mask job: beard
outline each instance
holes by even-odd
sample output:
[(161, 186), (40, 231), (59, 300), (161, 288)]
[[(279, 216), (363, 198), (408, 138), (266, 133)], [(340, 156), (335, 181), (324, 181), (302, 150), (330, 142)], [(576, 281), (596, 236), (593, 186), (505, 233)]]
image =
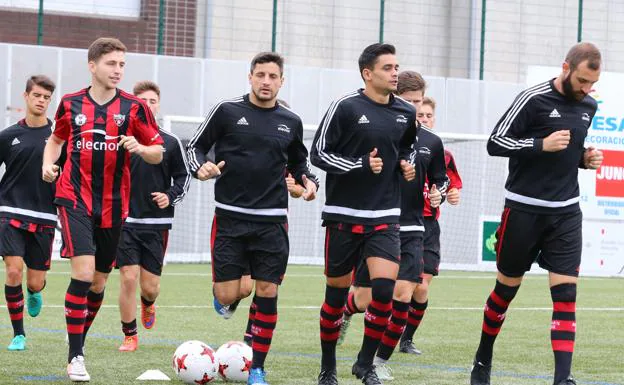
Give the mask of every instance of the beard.
[(271, 91), (270, 96), (266, 96), (261, 93), (260, 91), (256, 91), (252, 89), (252, 91), (257, 99), (264, 102), (273, 100), (276, 97), (274, 93), (273, 94)]
[(570, 101), (581, 101), (587, 94), (582, 91), (575, 91), (571, 81), (571, 72), (567, 77), (562, 80), (562, 86), (566, 99)]

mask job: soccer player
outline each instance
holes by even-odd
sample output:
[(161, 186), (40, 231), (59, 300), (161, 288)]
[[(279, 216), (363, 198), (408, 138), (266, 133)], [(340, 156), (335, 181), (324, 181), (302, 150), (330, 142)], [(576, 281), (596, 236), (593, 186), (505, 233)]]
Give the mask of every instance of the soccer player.
[[(283, 83), (283, 58), (277, 53), (263, 52), (256, 55), (251, 62), (249, 78), (251, 92), (235, 99), (222, 101), (213, 108), (188, 144), (188, 160), (192, 174), (202, 181), (215, 177), (215, 201), (216, 209), (211, 231), (214, 304), (221, 313), (240, 298), (241, 278), (248, 267), (256, 284), (254, 300), (256, 308), (252, 329), (253, 361), (248, 384), (266, 385), (264, 363), (269, 350), (277, 319), (277, 293), (287, 266), (289, 247), (287, 228), (288, 195), (284, 173), (285, 166), (297, 182), (306, 188), (302, 198), (309, 201), (316, 196), (318, 181), (308, 168), (308, 152), (303, 143), (303, 125), (300, 117), (289, 109), (277, 103), (277, 95)], [(206, 153), (215, 145), (215, 163), (206, 160)]]
[[(177, 136), (160, 128), (159, 133), (163, 140), (165, 149), (162, 163), (155, 165), (147, 163), (137, 155), (132, 155), (130, 160), (131, 182), (130, 213), (124, 224), (117, 254), (116, 265), (120, 270), (120, 289), (119, 304), (124, 340), (119, 351), (135, 351), (138, 347), (138, 334), (136, 318), (136, 289), (139, 282), (141, 291), (141, 321), (144, 329), (150, 329), (155, 325), (156, 309), (154, 303), (160, 291), (160, 278), (170, 230), (172, 226), (175, 205), (181, 202), (190, 187), (190, 178), (185, 159), (185, 150)], [(142, 81), (134, 85), (133, 94), (146, 103), (154, 116), (158, 115), (160, 107), (160, 87), (152, 81)]]
[(142, 100), (117, 88), (124, 74), (126, 46), (115, 38), (99, 38), (92, 43), (88, 51), (88, 67), (91, 74), (91, 86), (63, 97), (56, 113), (56, 126), (45, 148), (42, 170), (43, 179), (48, 182), (56, 180), (60, 169), (54, 164), (60, 155), (66, 142), (67, 159), (56, 185), (56, 202), (62, 228), (63, 247), (60, 254), (71, 261), (71, 279), (65, 298), (65, 314), (69, 345), (67, 373), (71, 380), (81, 382), (91, 380), (84, 363), (83, 347), (87, 331), (95, 318), (103, 300), (105, 284), (115, 259), (122, 223), (128, 215), (130, 186), (130, 154), (136, 154), (152, 165), (160, 163), (163, 156), (162, 140), (152, 113)]
[(45, 116), (56, 85), (45, 75), (37, 75), (28, 78), (23, 96), (26, 106), (26, 115), (24, 119), (0, 132), (0, 165), (5, 164), (5, 172), (0, 183), (0, 254), (4, 258), (6, 276), (5, 281), (5, 298), (14, 334), (14, 337), (7, 349), (13, 351), (25, 350), (26, 342), (23, 319), (24, 298), (22, 288), (24, 264), (27, 268), (27, 302), (29, 315), (35, 317), (39, 314), (42, 306), (42, 292), (46, 282), (46, 273), (50, 267), (52, 247), (57, 216), (54, 204), (54, 187), (40, 179), (39, 175), (45, 144), (52, 132), (52, 122)]
[(337, 385), (336, 360), (336, 347), (345, 304), (351, 282), (351, 272), (363, 258), (370, 273), (372, 300), (366, 310), (364, 339), (358, 357), (352, 368), (352, 373), (366, 385), (381, 384), (372, 362), (391, 314), (393, 292), (399, 268), (400, 249), (399, 220), (401, 212), (400, 179), (412, 180), (415, 176), (414, 166), (409, 163), (411, 148), (416, 136), (416, 110), (410, 103), (393, 95), (397, 88), (399, 66), (393, 45), (376, 43), (365, 48), (359, 58), (359, 68), (366, 87), (343, 96), (331, 104), (316, 133), (311, 152), (312, 163), (327, 172), (326, 201), (322, 214), (323, 224), (326, 228), (325, 266), (326, 284), (325, 297), (320, 314), (320, 333), (322, 356), (318, 385)]
[(480, 342), (471, 374), (471, 385), (489, 385), (494, 343), (505, 319), (507, 309), (518, 291), (524, 275), (535, 261), (549, 272), (550, 293), (553, 304), (551, 331), (551, 342), (555, 360), (554, 385), (576, 385), (571, 373), (576, 327), (576, 305), (577, 285), (582, 247), (582, 215), (579, 204), (578, 168), (598, 169), (603, 161), (602, 152), (592, 147), (584, 148), (584, 142), (598, 105), (589, 94), (601, 71), (601, 52), (592, 43), (578, 43), (568, 51), (559, 76), (521, 92), (496, 125), (487, 144), (489, 155), (509, 157), (509, 174), (505, 186), (505, 206), (498, 231), (496, 247), (498, 273), (495, 287), (486, 302)]
[[(424, 217), (424, 250), (423, 254), (424, 268), (421, 283), (415, 287), (409, 310), (407, 326), (401, 337), (400, 352), (411, 354), (421, 354), (421, 351), (416, 348), (413, 343), (413, 337), (423, 318), (428, 304), (428, 297), (429, 287), (434, 276), (438, 275), (440, 260), (440, 228), (438, 222), (440, 214), (440, 207), (432, 208), (429, 192), (429, 184), (427, 180), (424, 190), (425, 202), (423, 213)], [(446, 174), (450, 182), (447, 190), (446, 201), (450, 204), (455, 205), (459, 204), (462, 182), (452, 154), (449, 150), (444, 149), (444, 159), (446, 167)], [(417, 111), (417, 118), (421, 124), (431, 129), (435, 128), (435, 101), (429, 97), (424, 97), (421, 108)]]
[[(393, 296), (392, 314), (373, 362), (380, 380), (394, 380), (391, 369), (386, 365), (398, 343), (407, 322), (411, 298), (416, 287), (422, 282), (423, 264), (423, 234), (425, 230), (423, 219), (424, 196), (422, 192), (427, 180), (431, 181), (431, 187), (427, 192), (434, 208), (439, 206), (446, 191), (447, 182), (443, 144), (439, 137), (422, 124), (418, 124), (418, 131), (411, 158), (416, 167), (416, 177), (412, 182), (401, 181), (401, 207), (400, 228), (401, 254), (399, 270)], [(350, 322), (350, 316), (364, 311), (371, 301), (370, 279), (368, 269), (365, 263), (360, 262), (355, 277), (353, 285), (355, 289), (348, 296), (343, 323), (340, 332), (343, 339)], [(422, 104), (426, 83), (419, 73), (412, 71), (402, 71), (398, 77), (397, 94), (414, 105), (418, 113)]]

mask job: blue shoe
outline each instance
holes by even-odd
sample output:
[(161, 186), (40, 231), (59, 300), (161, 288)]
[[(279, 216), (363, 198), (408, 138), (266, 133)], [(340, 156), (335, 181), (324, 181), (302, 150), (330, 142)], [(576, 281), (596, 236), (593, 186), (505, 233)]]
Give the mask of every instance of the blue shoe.
[(252, 368), (250, 371), (247, 383), (247, 385), (270, 385), (266, 382), (265, 377), (266, 373), (265, 372), (262, 368)]
[(24, 335), (19, 335), (15, 336), (11, 342), (11, 344), (6, 348), (10, 351), (21, 351), (25, 350), (26, 346), (25, 348), (26, 339)]
[(230, 305), (223, 305), (218, 301), (216, 297), (213, 298), (213, 303), (215, 311), (221, 316), (225, 319), (227, 319), (231, 318), (234, 312), (230, 310)]
[(32, 317), (38, 316), (41, 310), (43, 302), (41, 293), (39, 292), (31, 294), (31, 293), (27, 291), (27, 304), (28, 314)]

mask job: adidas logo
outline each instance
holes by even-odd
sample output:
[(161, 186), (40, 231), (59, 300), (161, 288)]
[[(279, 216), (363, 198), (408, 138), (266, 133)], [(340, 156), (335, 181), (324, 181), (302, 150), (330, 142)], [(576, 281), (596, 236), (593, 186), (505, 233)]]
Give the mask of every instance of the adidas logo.
[(237, 125), (249, 125), (249, 124), (246, 119), (247, 118), (243, 117), (241, 118), (237, 121)]
[(364, 115), (362, 115), (358, 121), (359, 124), (366, 124), (370, 123), (366, 116)]
[(13, 146), (21, 143), (17, 137), (15, 138), (14, 139), (11, 144)]
[(549, 117), (552, 118), (560, 118), (561, 116), (557, 110), (556, 109), (552, 109), (554, 110), (550, 113)]

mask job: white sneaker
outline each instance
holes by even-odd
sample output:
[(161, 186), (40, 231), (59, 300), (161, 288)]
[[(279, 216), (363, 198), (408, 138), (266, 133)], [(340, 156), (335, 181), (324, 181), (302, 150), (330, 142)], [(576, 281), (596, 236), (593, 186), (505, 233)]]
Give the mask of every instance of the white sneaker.
[(384, 363), (379, 363), (381, 364), (375, 364), (376, 372), (379, 379), (383, 381), (391, 381), (395, 379), (392, 375), (392, 369)]
[(90, 377), (86, 369), (84, 360), (84, 356), (78, 356), (73, 358), (67, 366), (67, 372), (69, 379), (75, 382), (86, 382), (90, 381)]

